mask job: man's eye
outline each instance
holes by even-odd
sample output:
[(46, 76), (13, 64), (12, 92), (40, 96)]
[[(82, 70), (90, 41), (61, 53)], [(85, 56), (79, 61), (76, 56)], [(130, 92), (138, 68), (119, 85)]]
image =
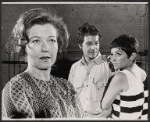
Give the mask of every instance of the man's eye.
[(98, 43), (98, 42), (94, 44), (96, 45), (100, 44)]
[(90, 44), (92, 43), (87, 43), (88, 46), (92, 45)]

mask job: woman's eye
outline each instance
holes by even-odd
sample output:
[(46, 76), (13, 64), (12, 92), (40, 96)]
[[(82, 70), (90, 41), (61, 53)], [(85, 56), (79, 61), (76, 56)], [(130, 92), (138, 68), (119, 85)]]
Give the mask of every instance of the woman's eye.
[(53, 43), (57, 42), (56, 41), (55, 39), (50, 39), (49, 41)]
[(110, 54), (110, 57), (115, 56), (121, 56), (121, 54), (119, 53), (115, 53), (117, 54)]
[(118, 53), (116, 55), (120, 56), (122, 54)]
[(33, 40), (32, 43), (39, 43), (41, 41), (37, 39), (35, 40)]

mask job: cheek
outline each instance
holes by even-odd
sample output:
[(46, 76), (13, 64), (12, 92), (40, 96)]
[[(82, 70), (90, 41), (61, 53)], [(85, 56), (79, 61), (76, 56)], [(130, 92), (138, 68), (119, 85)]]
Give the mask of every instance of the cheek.
[(58, 51), (58, 45), (56, 45), (54, 46), (49, 48), (49, 53), (54, 56), (57, 55)]
[(120, 64), (123, 65), (127, 65), (128, 64), (128, 60), (126, 58), (122, 58), (120, 61)]
[(58, 44), (57, 44), (53, 47), (53, 50), (56, 54), (58, 51)]
[(27, 53), (27, 57), (31, 59), (36, 59), (39, 55), (39, 53), (37, 52), (31, 51)]
[(39, 56), (40, 48), (37, 48), (35, 49), (27, 47), (26, 50), (27, 59), (28, 58), (34, 59), (37, 58)]
[(100, 45), (96, 46), (96, 48), (98, 51), (100, 47), (98, 46)]

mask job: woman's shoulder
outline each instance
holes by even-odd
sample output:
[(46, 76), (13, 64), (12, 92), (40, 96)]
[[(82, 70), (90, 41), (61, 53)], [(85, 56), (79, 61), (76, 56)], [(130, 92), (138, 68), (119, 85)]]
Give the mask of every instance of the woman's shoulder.
[(114, 77), (115, 78), (121, 80), (122, 79), (123, 80), (127, 78), (125, 73), (124, 72), (120, 72), (120, 71), (116, 73)]
[(10, 97), (12, 101), (16, 101), (16, 97), (17, 99), (19, 95), (20, 97), (20, 93), (23, 93), (23, 89), (22, 80), (20, 76), (19, 75), (19, 74), (15, 76), (10, 79), (5, 85), (2, 91), (2, 96), (6, 98), (9, 98)]
[[(11, 90), (18, 89), (16, 88), (22, 89), (23, 81), (22, 77), (21, 76), (22, 73), (18, 74), (13, 77), (5, 84), (4, 89), (7, 87), (8, 88), (11, 88)], [(8, 86), (9, 86), (10, 87), (8, 87)]]
[(113, 84), (115, 84), (117, 86), (122, 86), (127, 83), (127, 77), (125, 73), (123, 72), (117, 72), (113, 78), (112, 79)]
[(23, 77), (24, 72), (18, 74), (17, 75), (12, 78), (11, 78), (10, 82), (13, 83), (18, 83), (22, 84), (23, 79), (22, 75)]

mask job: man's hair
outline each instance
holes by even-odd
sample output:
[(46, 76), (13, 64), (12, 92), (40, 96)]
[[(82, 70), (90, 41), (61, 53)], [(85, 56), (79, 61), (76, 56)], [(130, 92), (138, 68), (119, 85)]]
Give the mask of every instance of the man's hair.
[(99, 30), (93, 25), (86, 22), (86, 24), (85, 22), (82, 26), (78, 28), (77, 41), (78, 44), (82, 44), (84, 40), (85, 35), (86, 36), (90, 36), (88, 35), (94, 36), (99, 35), (99, 42), (101, 38), (101, 35), (100, 30)]

